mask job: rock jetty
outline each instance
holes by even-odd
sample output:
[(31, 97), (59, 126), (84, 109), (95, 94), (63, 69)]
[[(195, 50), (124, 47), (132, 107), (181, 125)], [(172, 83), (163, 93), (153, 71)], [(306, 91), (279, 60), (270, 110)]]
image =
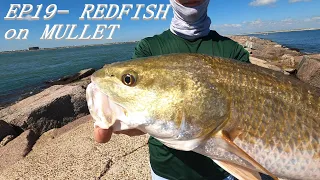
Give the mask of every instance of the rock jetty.
[(297, 49), (285, 47), (272, 41), (268, 40), (261, 39), (256, 37), (244, 36), (230, 36), (230, 38), (242, 45), (250, 54), (250, 60), (252, 64), (254, 64), (277, 71), (283, 72), (283, 73), (288, 75), (292, 75), (303, 81), (320, 88), (320, 54), (306, 54), (301, 52)]

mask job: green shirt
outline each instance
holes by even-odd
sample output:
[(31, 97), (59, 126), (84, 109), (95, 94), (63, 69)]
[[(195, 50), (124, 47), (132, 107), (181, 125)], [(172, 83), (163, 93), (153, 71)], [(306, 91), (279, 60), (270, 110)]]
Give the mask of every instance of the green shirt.
[[(208, 36), (192, 41), (185, 40), (175, 35), (168, 29), (161, 34), (146, 38), (141, 40), (136, 47), (133, 58), (137, 58), (150, 56), (154, 56), (173, 53), (198, 53), (234, 59), (245, 62), (249, 62), (249, 53), (238, 43), (226, 37), (220, 36), (216, 31), (211, 31)], [(188, 152), (172, 149), (164, 145), (159, 141), (150, 136), (149, 143), (150, 161), (153, 171), (158, 175), (164, 178), (172, 180), (187, 180), (208, 179), (224, 179), (229, 174), (217, 165), (209, 158), (191, 151)]]

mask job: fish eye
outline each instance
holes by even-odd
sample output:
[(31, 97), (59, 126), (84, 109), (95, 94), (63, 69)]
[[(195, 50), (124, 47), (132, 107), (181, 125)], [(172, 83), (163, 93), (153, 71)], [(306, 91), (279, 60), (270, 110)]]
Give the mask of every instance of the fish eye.
[(136, 81), (134, 76), (130, 74), (124, 74), (122, 77), (122, 81), (125, 85), (129, 86), (133, 86), (134, 85)]

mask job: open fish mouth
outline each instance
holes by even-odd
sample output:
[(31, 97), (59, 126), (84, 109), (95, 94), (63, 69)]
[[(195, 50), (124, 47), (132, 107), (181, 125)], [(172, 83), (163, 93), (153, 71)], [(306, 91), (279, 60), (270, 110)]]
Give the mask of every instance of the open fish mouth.
[(103, 129), (109, 129), (111, 126), (115, 132), (116, 131), (130, 129), (129, 126), (124, 123), (128, 118), (127, 115), (126, 111), (123, 107), (111, 100), (109, 96), (102, 92), (99, 88), (95, 83), (90, 83), (87, 88), (86, 91), (86, 96), (88, 108), (91, 115), (95, 122), (94, 123), (94, 127), (99, 127)]

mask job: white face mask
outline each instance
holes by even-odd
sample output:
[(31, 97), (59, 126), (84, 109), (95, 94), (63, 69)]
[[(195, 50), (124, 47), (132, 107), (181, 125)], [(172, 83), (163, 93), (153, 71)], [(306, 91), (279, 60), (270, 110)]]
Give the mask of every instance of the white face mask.
[(175, 1), (177, 0), (170, 0), (171, 5), (173, 9), (174, 16), (171, 22), (170, 28), (171, 32), (185, 39), (192, 40), (202, 37), (206, 36), (209, 34), (211, 21), (209, 17), (207, 15), (207, 10), (209, 3), (210, 0), (206, 0), (201, 4), (199, 6), (193, 7), (186, 7)]

